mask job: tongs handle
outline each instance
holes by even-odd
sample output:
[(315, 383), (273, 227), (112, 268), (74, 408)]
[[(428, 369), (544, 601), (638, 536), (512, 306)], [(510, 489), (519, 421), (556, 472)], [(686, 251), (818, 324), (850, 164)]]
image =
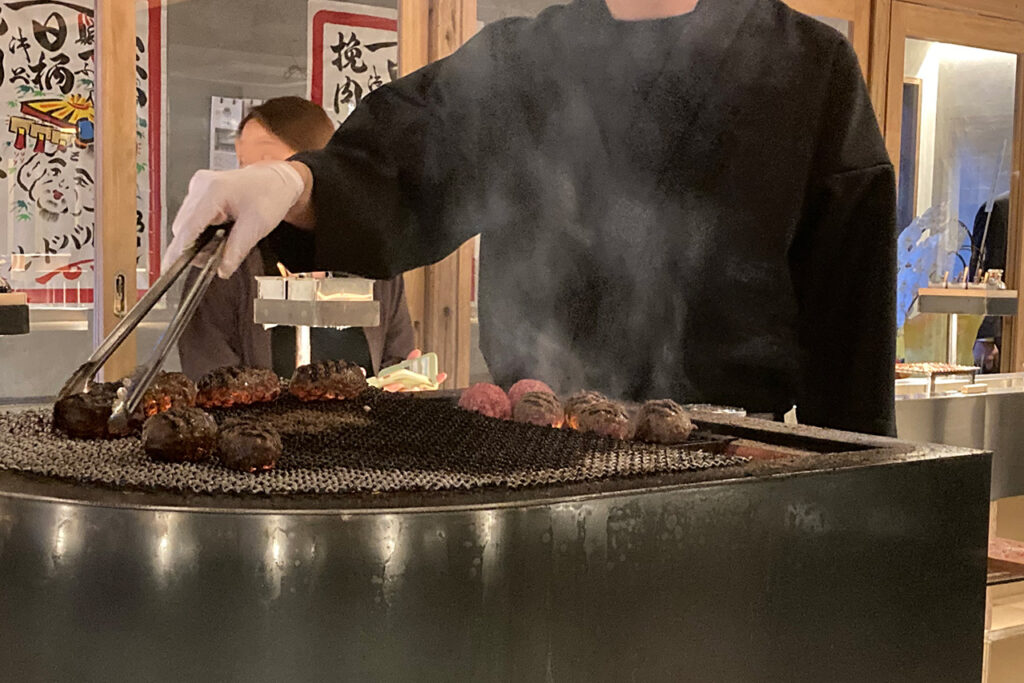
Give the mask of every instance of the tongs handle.
[(76, 370), (66, 382), (57, 396), (58, 400), (76, 393), (86, 392), (90, 381), (112, 354), (119, 348), (147, 314), (178, 279), (201, 250), (212, 240), (219, 230), (230, 230), (230, 224), (220, 226), (212, 226), (202, 233), (196, 241), (185, 249), (181, 255), (128, 312), (95, 350), (88, 360)]
[(228, 226), (217, 226), (206, 243), (212, 246), (212, 252), (191, 287), (184, 292), (177, 311), (168, 325), (167, 329), (145, 363), (136, 369), (118, 390), (111, 416), (108, 421), (108, 428), (111, 434), (126, 434), (129, 430), (130, 418), (142, 402), (144, 395), (160, 370), (168, 354), (192, 318), (216, 274), (224, 253), (227, 241)]

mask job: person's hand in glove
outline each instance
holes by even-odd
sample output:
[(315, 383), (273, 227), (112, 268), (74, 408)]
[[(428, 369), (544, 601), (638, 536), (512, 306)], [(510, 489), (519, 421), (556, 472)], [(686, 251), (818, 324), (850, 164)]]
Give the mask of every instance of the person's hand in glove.
[(191, 180), (188, 193), (172, 225), (173, 239), (164, 258), (165, 269), (209, 226), (234, 221), (217, 274), (224, 279), (230, 277), (260, 240), (274, 230), (284, 219), (300, 227), (311, 228), (313, 224), (311, 202), (312, 176), (307, 166), (297, 162), (277, 161), (255, 164), (236, 170), (218, 172), (205, 170), (197, 172)]

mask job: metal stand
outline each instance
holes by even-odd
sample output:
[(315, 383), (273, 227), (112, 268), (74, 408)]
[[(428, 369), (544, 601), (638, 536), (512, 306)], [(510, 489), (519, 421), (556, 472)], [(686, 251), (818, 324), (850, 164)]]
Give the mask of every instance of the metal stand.
[(295, 358), (296, 368), (311, 363), (311, 328), (308, 326), (298, 326), (295, 328), (296, 334), (296, 351)]
[(948, 334), (947, 345), (947, 362), (951, 364), (958, 364), (957, 356), (958, 346), (958, 314), (954, 313), (948, 315), (947, 334)]
[(302, 274), (285, 277), (258, 277), (258, 297), (254, 303), (254, 320), (257, 324), (294, 326), (296, 331), (296, 367), (311, 363), (311, 328), (373, 327), (380, 324), (380, 304), (372, 298), (373, 281), (360, 278), (342, 277), (313, 278)]
[(957, 364), (957, 337), (959, 324), (958, 315), (1007, 316), (1015, 316), (1017, 312), (1018, 292), (1013, 290), (971, 286), (966, 288), (960, 287), (942, 287), (920, 288), (908, 317), (913, 317), (925, 313), (946, 315), (948, 320), (947, 353), (947, 363)]

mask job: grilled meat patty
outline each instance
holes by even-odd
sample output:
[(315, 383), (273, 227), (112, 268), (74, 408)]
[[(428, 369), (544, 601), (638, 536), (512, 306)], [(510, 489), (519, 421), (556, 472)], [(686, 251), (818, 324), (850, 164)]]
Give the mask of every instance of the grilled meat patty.
[(217, 442), (217, 425), (213, 418), (201, 409), (193, 407), (183, 407), (161, 412), (148, 418), (143, 426), (142, 441), (145, 452), (153, 459), (170, 462), (192, 462), (204, 460), (213, 452)]
[(279, 433), (269, 426), (251, 421), (238, 420), (225, 423), (221, 428), (217, 440), (217, 456), (221, 464), (228, 468), (250, 472), (265, 471), (273, 468), (282, 452), (282, 441)]
[(196, 404), (201, 407), (227, 407), (272, 401), (280, 395), (281, 388), (279, 378), (272, 370), (264, 368), (227, 366), (213, 370), (199, 380)]
[(358, 364), (343, 360), (331, 360), (301, 366), (295, 369), (288, 391), (301, 400), (310, 401), (332, 399), (352, 399), (360, 395), (368, 386), (364, 372)]

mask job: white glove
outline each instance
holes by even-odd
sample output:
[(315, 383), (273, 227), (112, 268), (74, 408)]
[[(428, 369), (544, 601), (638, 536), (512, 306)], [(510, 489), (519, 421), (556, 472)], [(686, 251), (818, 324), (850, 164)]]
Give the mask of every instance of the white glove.
[(218, 172), (206, 170), (198, 171), (191, 179), (188, 193), (172, 225), (173, 239), (162, 262), (165, 269), (179, 257), (187, 246), (193, 243), (208, 226), (234, 221), (234, 225), (229, 235), (218, 273), (222, 278), (230, 277), (260, 240), (274, 230), (296, 203), (305, 189), (302, 177), (287, 161), (255, 164), (236, 170)]

